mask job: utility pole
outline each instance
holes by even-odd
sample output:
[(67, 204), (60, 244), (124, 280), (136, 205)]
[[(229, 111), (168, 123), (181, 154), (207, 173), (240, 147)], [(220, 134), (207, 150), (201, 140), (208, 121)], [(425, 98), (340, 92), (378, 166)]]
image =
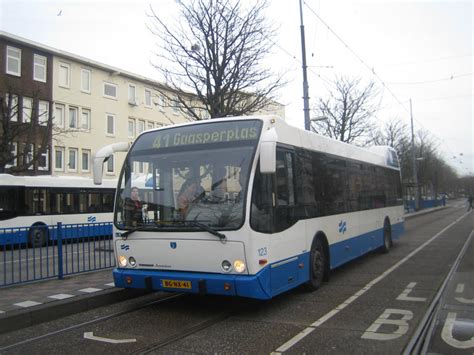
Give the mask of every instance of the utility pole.
[(418, 179), (417, 175), (416, 156), (415, 148), (414, 135), (414, 127), (413, 120), (412, 105), (412, 101), (410, 98), (410, 107), (411, 125), (412, 143), (411, 141), (412, 151), (412, 164), (413, 176), (413, 180), (415, 191), (415, 211), (419, 211), (419, 198)]
[(300, 16), (300, 24), (301, 22), (300, 28), (301, 36), (302, 58), (303, 80), (303, 86), (304, 116), (305, 130), (310, 130), (310, 124), (309, 99), (307, 75), (306, 53), (305, 42), (305, 37), (303, 21), (302, 0), (299, 0)]

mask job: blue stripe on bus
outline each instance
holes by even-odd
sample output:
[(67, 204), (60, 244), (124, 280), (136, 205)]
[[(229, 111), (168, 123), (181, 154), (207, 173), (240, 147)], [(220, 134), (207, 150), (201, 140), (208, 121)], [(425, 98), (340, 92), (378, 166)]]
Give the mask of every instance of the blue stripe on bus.
[[(267, 266), (255, 275), (236, 275), (158, 270), (114, 269), (113, 274), (116, 287), (145, 289), (149, 286), (154, 290), (199, 293), (199, 281), (205, 281), (206, 293), (211, 294), (247, 297), (266, 300), (304, 283), (309, 280), (310, 253), (308, 252), (297, 256), (279, 261)], [(379, 229), (330, 246), (331, 260), (332, 269), (383, 245), (383, 230)], [(192, 285), (190, 289), (167, 288), (163, 287), (162, 280), (190, 281)], [(392, 226), (392, 239), (398, 239), (404, 228), (402, 223)], [(224, 289), (226, 284), (230, 286), (229, 290)], [(146, 279), (150, 280), (147, 285)]]
[[(62, 224), (62, 240), (81, 238), (94, 237), (99, 236), (112, 235), (112, 224), (109, 222), (99, 222), (101, 223), (87, 224)], [(27, 243), (31, 227), (21, 227), (17, 228), (0, 228), (0, 246), (7, 246)], [(39, 228), (48, 228), (49, 240), (54, 241), (58, 240), (57, 226), (44, 226), (44, 225)]]
[[(330, 264), (330, 268), (333, 269), (338, 267), (373, 250), (380, 248), (383, 244), (383, 229), (378, 229), (373, 231), (330, 245), (330, 253), (331, 257)], [(399, 239), (400, 235), (404, 232), (404, 225), (402, 221), (401, 223), (392, 225), (392, 240)]]

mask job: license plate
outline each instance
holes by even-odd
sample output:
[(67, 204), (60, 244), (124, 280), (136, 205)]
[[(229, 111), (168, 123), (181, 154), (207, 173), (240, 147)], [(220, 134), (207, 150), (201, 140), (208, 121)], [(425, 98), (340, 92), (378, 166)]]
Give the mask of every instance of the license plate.
[(174, 280), (162, 280), (162, 287), (165, 288), (184, 289), (191, 289), (191, 283), (190, 281)]

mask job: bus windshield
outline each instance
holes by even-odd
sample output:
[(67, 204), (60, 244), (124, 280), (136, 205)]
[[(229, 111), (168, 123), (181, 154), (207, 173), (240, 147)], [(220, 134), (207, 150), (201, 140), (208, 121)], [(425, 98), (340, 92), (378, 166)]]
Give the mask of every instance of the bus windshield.
[(119, 183), (114, 220), (116, 226), (121, 229), (134, 230), (202, 230), (203, 224), (206, 228), (229, 230), (240, 228), (244, 221), (245, 201), (251, 167), (261, 129), (261, 122), (257, 120), (238, 120), (240, 121), (216, 122), (178, 127), (145, 133), (139, 137), (131, 149), (125, 161)]

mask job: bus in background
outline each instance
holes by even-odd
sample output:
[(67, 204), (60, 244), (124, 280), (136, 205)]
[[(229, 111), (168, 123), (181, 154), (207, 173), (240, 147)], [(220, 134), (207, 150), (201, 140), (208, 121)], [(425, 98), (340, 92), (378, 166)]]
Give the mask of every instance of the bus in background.
[(57, 239), (54, 227), (58, 222), (68, 226), (69, 236), (77, 238), (78, 233), (74, 233), (73, 228), (81, 228), (87, 232), (85, 236), (90, 237), (98, 235), (111, 235), (112, 231), (110, 226), (104, 226), (104, 222), (112, 223), (113, 217), (113, 203), (117, 180), (104, 180), (104, 185), (99, 187), (93, 184), (92, 179), (76, 177), (42, 176), (15, 176), (7, 174), (0, 174), (0, 245), (28, 244), (32, 246), (45, 246), (48, 241)]
[[(216, 119), (173, 126), (142, 133), (129, 149), (120, 175), (114, 210), (114, 248), (118, 266), (113, 272), (116, 287), (240, 296), (261, 299), (268, 299), (302, 284), (314, 291), (328, 278), (330, 270), (378, 248), (386, 253), (404, 230), (404, 215), (399, 164), (396, 152), (389, 147), (359, 148), (290, 126), (279, 118), (270, 116)], [(103, 147), (97, 154), (94, 163), (94, 182), (100, 183), (104, 161), (114, 152), (127, 150), (128, 144)]]

